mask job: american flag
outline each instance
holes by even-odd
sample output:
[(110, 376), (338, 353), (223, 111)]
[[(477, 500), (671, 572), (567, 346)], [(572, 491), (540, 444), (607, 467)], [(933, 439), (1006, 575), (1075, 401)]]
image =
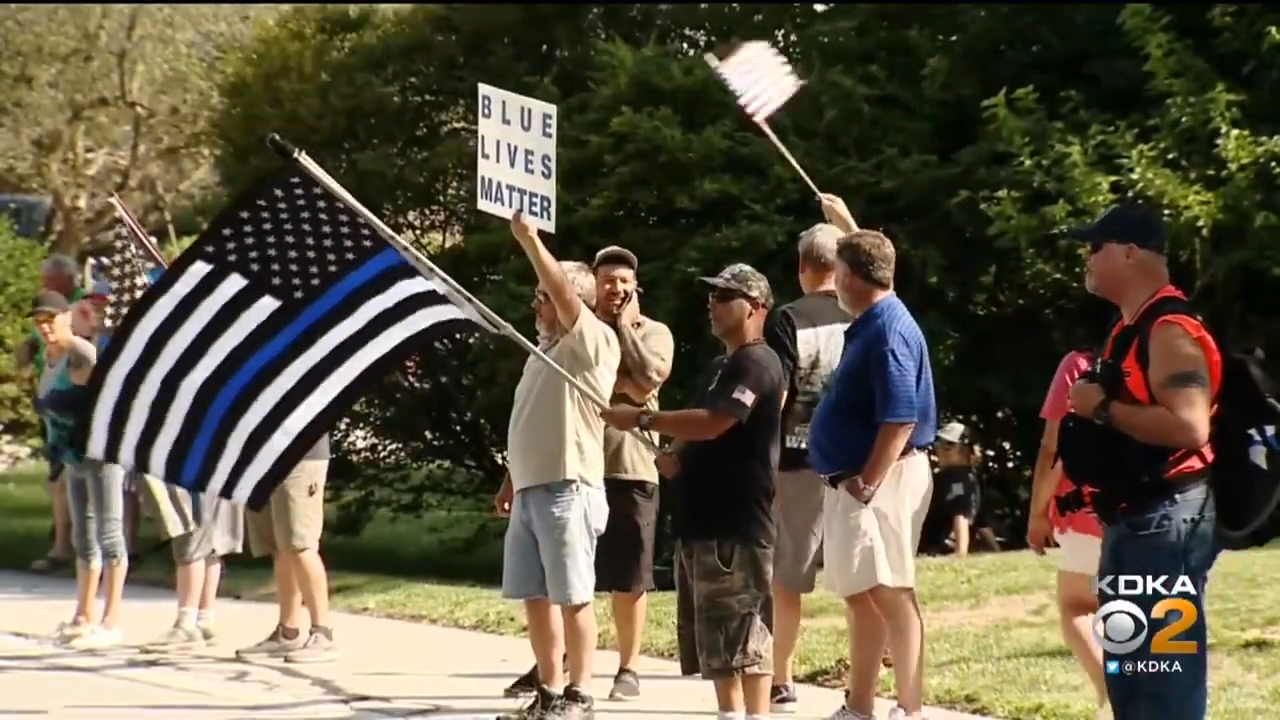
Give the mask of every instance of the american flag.
[(113, 197), (111, 201), (116, 211), (119, 221), (112, 231), (107, 253), (99, 259), (103, 274), (111, 289), (111, 295), (104, 311), (105, 324), (109, 328), (118, 328), (131, 306), (144, 295), (150, 284), (149, 273), (157, 269), (157, 263), (143, 248), (150, 245), (145, 232), (118, 199)]
[(764, 41), (751, 41), (742, 44), (722, 61), (716, 61), (714, 56), (706, 56), (707, 60), (737, 97), (739, 103), (755, 122), (762, 123), (789, 100), (803, 85), (785, 57)]
[(195, 243), (165, 272), (124, 321), (95, 370), (89, 387), (93, 410), (86, 443), (86, 456), (145, 472), (186, 489), (261, 509), (274, 489), (324, 433), (328, 432), (357, 398), (365, 380), (403, 360), (418, 345), (444, 333), (478, 326), (360, 217), (302, 170), (291, 167), (245, 193), (217, 216)]

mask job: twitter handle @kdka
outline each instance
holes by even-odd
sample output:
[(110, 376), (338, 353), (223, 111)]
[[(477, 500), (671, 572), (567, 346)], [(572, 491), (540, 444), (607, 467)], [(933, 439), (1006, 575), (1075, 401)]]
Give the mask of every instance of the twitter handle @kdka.
[(1150, 674), (1167, 674), (1178, 673), (1182, 671), (1181, 661), (1174, 659), (1161, 659), (1159, 660), (1109, 660), (1105, 662), (1105, 673), (1109, 675), (1123, 675), (1128, 676)]

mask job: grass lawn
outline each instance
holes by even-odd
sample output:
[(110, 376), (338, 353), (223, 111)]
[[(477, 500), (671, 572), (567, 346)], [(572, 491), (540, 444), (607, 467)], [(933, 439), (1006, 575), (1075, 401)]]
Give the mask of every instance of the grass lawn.
[[(972, 557), (963, 562), (947, 558), (920, 560), (919, 595), (925, 611), (928, 636), (927, 703), (1016, 720), (1084, 720), (1092, 717), (1089, 685), (1061, 642), (1052, 594), (1053, 561), (1020, 552)], [(324, 553), (331, 568), (333, 603), (339, 609), (504, 634), (520, 634), (523, 627), (516, 605), (502, 600), (494, 588), (445, 577), (493, 579), (499, 571), (501, 526), (477, 512), (452, 512), (417, 519), (376, 521), (360, 538), (334, 538), (326, 544)], [(1259, 551), (1224, 554), (1215, 569), (1209, 601), (1213, 688), (1211, 716), (1216, 720), (1242, 720), (1269, 716), (1280, 703), (1280, 610), (1280, 546)], [(48, 546), (49, 511), (40, 468), (0, 476), (0, 568), (23, 569)], [(797, 673), (806, 681), (829, 685), (838, 684), (845, 666), (845, 644), (841, 603), (821, 591), (807, 599), (805, 631), (797, 658)], [(676, 649), (673, 593), (653, 594), (646, 637), (646, 654), (673, 658)], [(267, 600), (271, 593), (269, 571), (258, 562), (235, 563), (224, 584), (228, 595)], [(171, 578), (166, 554), (135, 569), (139, 580), (168, 584)], [(603, 645), (613, 645), (607, 603), (598, 603)], [(890, 692), (890, 675), (884, 675), (882, 689)]]

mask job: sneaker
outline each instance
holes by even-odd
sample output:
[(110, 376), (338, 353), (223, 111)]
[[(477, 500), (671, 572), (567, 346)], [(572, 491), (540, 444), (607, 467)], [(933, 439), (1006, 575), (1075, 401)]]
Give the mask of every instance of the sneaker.
[(541, 720), (546, 717), (551, 708), (559, 701), (560, 696), (553, 693), (539, 683), (532, 688), (530, 700), (525, 706), (513, 712), (498, 715), (495, 720)]
[(144, 646), (143, 650), (154, 652), (193, 650), (203, 648), (205, 644), (203, 637), (198, 629), (179, 626), (173, 626), (159, 637)]
[(96, 624), (87, 632), (66, 642), (66, 646), (75, 650), (98, 650), (116, 647), (123, 644), (123, 633), (118, 627), (106, 628)]
[(538, 674), (538, 669), (536, 665), (504, 689), (504, 696), (510, 698), (518, 698), (535, 696), (538, 692), (540, 685)]
[[(827, 720), (874, 720), (873, 716), (858, 713), (849, 709), (847, 705), (842, 705), (839, 709), (827, 717)], [(891, 713), (890, 718), (894, 718)]]
[(300, 633), (295, 638), (290, 640), (283, 637), (282, 628), (277, 627), (268, 638), (254, 645), (236, 650), (236, 657), (240, 659), (267, 658), (282, 657), (303, 647), (308, 638)]
[(205, 645), (214, 645), (217, 641), (217, 634), (214, 626), (210, 624), (200, 624), (198, 623), (196, 627)]
[[(895, 706), (890, 712), (887, 717), (887, 720), (912, 720), (912, 716), (906, 710), (899, 706)], [(918, 715), (915, 717), (919, 720), (925, 720), (922, 716)]]
[(640, 694), (639, 678), (635, 672), (628, 668), (620, 668), (615, 676), (611, 690), (609, 694), (609, 699), (615, 701), (627, 701), (639, 698)]
[(772, 686), (770, 698), (770, 709), (771, 713), (782, 714), (792, 714), (798, 711), (798, 700), (794, 685), (790, 683), (782, 685), (776, 685)]
[(87, 633), (95, 626), (89, 623), (67, 622), (60, 622), (49, 638), (56, 643), (63, 643)]
[(543, 720), (594, 720), (594, 699), (575, 686), (568, 686), (562, 695), (554, 699), (550, 705), (540, 716)]
[(300, 664), (312, 664), (332, 662), (338, 659), (339, 653), (335, 642), (328, 631), (316, 628), (312, 628), (305, 642), (301, 647), (290, 652), (284, 656), (284, 660), (289, 663)]

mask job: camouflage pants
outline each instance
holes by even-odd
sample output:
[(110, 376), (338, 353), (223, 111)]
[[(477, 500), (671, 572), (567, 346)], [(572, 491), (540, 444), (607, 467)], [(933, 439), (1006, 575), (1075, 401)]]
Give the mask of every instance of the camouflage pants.
[(743, 675), (771, 674), (772, 670), (772, 636), (765, 623), (764, 606), (770, 593), (772, 578), (772, 549), (725, 541), (681, 541), (676, 550), (677, 630), (681, 668), (684, 675), (699, 673), (706, 679), (714, 680)]

